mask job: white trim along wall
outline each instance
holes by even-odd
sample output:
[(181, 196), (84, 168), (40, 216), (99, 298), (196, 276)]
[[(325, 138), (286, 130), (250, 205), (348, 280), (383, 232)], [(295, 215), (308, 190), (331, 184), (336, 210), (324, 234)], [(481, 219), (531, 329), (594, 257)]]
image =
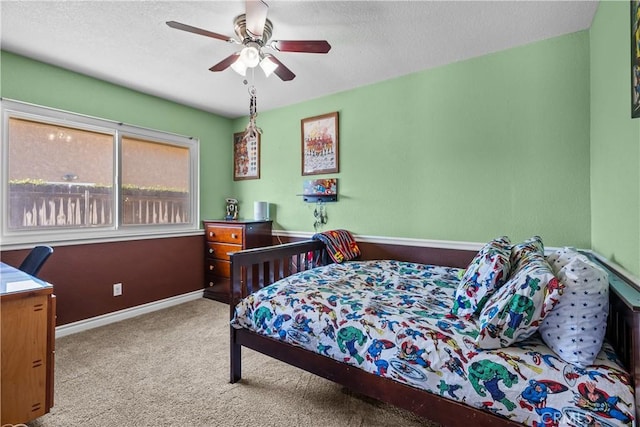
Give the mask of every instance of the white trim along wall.
[[(122, 310), (56, 327), (56, 338), (76, 333), (123, 320), (198, 299), (203, 297), (203, 289)], [(356, 240), (360, 242), (423, 247), (464, 250), (480, 250), (485, 243), (469, 242), (462, 242), (435, 240), (407, 238), (396, 238), (373, 236), (355, 235)], [(613, 266), (618, 273), (633, 283), (640, 290), (640, 280), (621, 267), (595, 252), (591, 251), (595, 257), (602, 262)], [(308, 239), (315, 233), (305, 232), (290, 232), (279, 230), (274, 230), (274, 237), (290, 237)], [(547, 247), (545, 252), (551, 252), (559, 248)]]

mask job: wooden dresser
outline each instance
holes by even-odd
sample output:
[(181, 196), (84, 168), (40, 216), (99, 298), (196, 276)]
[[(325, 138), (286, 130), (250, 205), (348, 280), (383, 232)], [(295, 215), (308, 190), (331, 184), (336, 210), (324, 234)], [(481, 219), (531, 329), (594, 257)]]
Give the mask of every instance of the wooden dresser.
[(26, 423), (49, 412), (53, 404), (55, 328), (55, 298), (51, 285), (5, 264), (0, 263), (1, 267), (0, 298), (0, 343), (1, 349), (0, 360), (1, 364), (0, 379), (1, 386), (0, 395), (0, 425), (16, 425)]
[(205, 220), (203, 222), (205, 233), (205, 284), (204, 297), (227, 303), (230, 299), (230, 259), (229, 254), (240, 250), (272, 245), (272, 221), (268, 220)]

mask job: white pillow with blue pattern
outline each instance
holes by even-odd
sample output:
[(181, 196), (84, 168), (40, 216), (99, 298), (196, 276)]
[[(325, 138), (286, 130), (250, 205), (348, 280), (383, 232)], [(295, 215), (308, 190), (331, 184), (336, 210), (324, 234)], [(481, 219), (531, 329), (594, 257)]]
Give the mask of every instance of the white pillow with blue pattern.
[(487, 243), (476, 255), (467, 268), (459, 284), (454, 296), (454, 304), (450, 312), (452, 316), (469, 318), (475, 314), (479, 313), (491, 294), (506, 282), (510, 268), (511, 243), (508, 237), (502, 236)]
[(577, 252), (575, 248), (571, 247), (564, 247), (553, 252), (549, 254), (546, 258), (549, 264), (554, 272), (554, 274), (558, 275), (559, 271), (567, 264), (576, 256), (581, 254)]
[(605, 336), (608, 313), (608, 293), (609, 289), (608, 274), (584, 255), (565, 247), (548, 257), (554, 267), (560, 267), (557, 271), (557, 277), (565, 286), (564, 294), (559, 303), (544, 320), (539, 329), (542, 339), (560, 358), (569, 363), (584, 367), (592, 364), (600, 351)]

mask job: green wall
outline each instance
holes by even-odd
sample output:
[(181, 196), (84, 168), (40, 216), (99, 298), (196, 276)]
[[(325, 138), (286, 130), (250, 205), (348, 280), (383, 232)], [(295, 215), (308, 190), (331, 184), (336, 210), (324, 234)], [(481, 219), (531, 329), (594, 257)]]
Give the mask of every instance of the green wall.
[[(231, 134), (244, 128), (247, 118), (230, 120), (2, 51), (0, 95), (9, 98), (201, 138), (201, 214), (204, 219), (222, 216), (225, 196), (239, 197), (242, 216), (251, 218), (254, 200), (269, 200), (276, 229), (313, 232), (313, 205), (301, 202), (302, 180), (325, 177), (339, 177), (340, 202), (326, 204), (330, 222), (324, 228), (345, 228), (367, 235), (481, 242), (504, 233), (516, 240), (540, 233), (547, 246), (570, 245), (594, 249), (640, 275), (640, 120), (629, 119), (629, 2), (600, 2), (592, 29), (432, 69), (268, 112), (259, 111), (258, 124), (263, 130), (261, 180), (231, 181)], [(340, 112), (340, 173), (307, 177), (301, 176), (300, 119), (334, 111)]]
[(0, 51), (1, 64), (0, 93), (2, 97), (116, 121), (138, 126), (199, 138), (201, 163), (200, 170), (201, 194), (201, 211), (205, 217), (212, 212), (221, 212), (224, 208), (224, 199), (231, 191), (231, 165), (229, 159), (231, 155), (230, 139), (231, 124), (228, 119), (128, 89), (4, 51)]
[[(505, 233), (515, 241), (539, 233), (547, 246), (573, 245), (590, 248), (589, 132), (589, 33), (584, 31), (421, 72), (273, 111), (259, 112), (258, 124), (264, 131), (261, 144), (262, 159), (261, 180), (235, 182), (234, 193), (241, 201), (240, 211), (251, 217), (253, 200), (266, 200), (276, 205), (272, 212), (276, 228), (294, 231), (313, 231), (313, 204), (305, 204), (297, 194), (301, 194), (303, 180), (316, 177), (338, 177), (339, 202), (326, 204), (329, 220), (324, 229), (345, 228), (359, 234), (383, 236), (481, 242)], [(340, 173), (310, 177), (301, 176), (300, 119), (333, 111), (340, 113)], [(247, 118), (234, 120), (234, 130), (243, 130)]]
[(630, 13), (628, 1), (601, 1), (590, 31), (591, 61), (591, 181), (592, 244), (594, 250), (617, 262), (635, 275), (640, 277), (640, 118), (631, 120), (630, 113)]

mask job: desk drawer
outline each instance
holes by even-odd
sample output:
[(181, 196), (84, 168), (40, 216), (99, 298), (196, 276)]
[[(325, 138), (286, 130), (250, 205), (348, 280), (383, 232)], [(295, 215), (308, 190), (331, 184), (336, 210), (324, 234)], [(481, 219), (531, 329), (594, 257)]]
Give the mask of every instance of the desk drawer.
[(239, 244), (242, 245), (243, 239), (243, 228), (239, 226), (229, 226), (211, 225), (207, 225), (206, 230), (206, 237), (208, 241), (213, 242), (219, 242)]
[(220, 259), (229, 261), (230, 257), (229, 254), (232, 252), (236, 252), (242, 250), (242, 246), (233, 244), (219, 243), (207, 242), (206, 257)]
[(229, 261), (218, 260), (212, 259), (207, 259), (205, 265), (205, 269), (207, 274), (211, 274), (217, 276), (229, 278), (230, 277), (231, 265)]

